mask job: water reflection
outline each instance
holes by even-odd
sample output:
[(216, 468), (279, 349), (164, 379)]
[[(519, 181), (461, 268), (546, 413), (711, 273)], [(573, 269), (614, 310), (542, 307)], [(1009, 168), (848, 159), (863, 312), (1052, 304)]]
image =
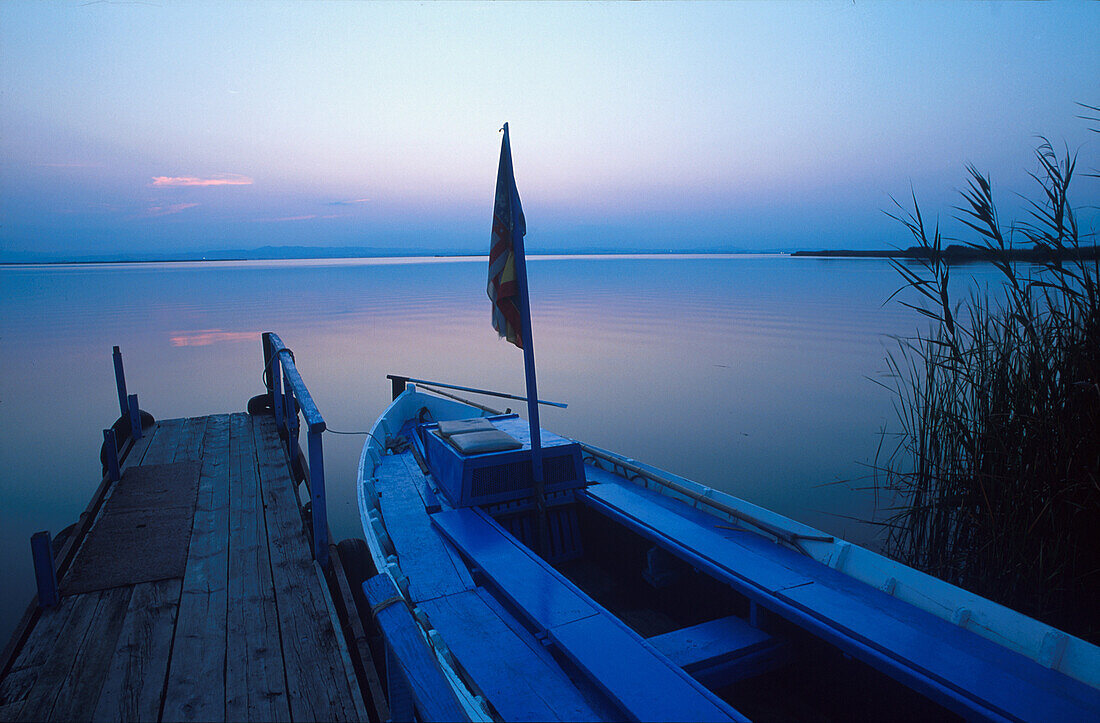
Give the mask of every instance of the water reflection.
[[(11, 583), (0, 604), (0, 636), (5, 637), (33, 593), (28, 540), (36, 529), (58, 530), (77, 519), (98, 481), (101, 432), (117, 411), (110, 352), (113, 344), (122, 346), (130, 389), (158, 419), (238, 411), (262, 388), (259, 331), (274, 330), (297, 352), (296, 362), (331, 429), (365, 431), (389, 399), (388, 372), (523, 393), (522, 353), (497, 338), (490, 323), (483, 258), (356, 261), (246, 262), (0, 268), (0, 447), (3, 557), (0, 574)], [(892, 414), (890, 395), (867, 379), (882, 373), (884, 334), (911, 334), (920, 322), (897, 304), (881, 305), (900, 283), (885, 261), (858, 259), (585, 257), (533, 259), (530, 269), (540, 393), (569, 403), (568, 410), (545, 409), (542, 423), (552, 430), (658, 465), (849, 538), (868, 540), (867, 530), (839, 516), (867, 517), (874, 503), (869, 493), (831, 482), (862, 476), (877, 447), (879, 431)], [(353, 485), (362, 436), (329, 435), (326, 439), (331, 521), (337, 538), (357, 533)]]

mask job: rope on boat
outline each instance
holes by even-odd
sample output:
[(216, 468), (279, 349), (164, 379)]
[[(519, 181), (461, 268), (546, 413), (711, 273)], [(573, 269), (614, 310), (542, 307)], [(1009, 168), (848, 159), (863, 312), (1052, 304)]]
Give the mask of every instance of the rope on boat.
[(405, 601), (403, 597), (399, 595), (394, 595), (378, 603), (371, 606), (372, 616), (377, 617), (378, 613), (394, 604), (400, 603), (404, 603)]

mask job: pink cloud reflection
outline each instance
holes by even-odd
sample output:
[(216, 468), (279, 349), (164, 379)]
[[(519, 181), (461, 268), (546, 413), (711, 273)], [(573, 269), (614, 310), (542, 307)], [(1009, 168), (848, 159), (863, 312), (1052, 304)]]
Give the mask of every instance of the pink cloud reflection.
[(231, 332), (218, 329), (198, 330), (187, 332), (176, 332), (169, 338), (172, 346), (180, 347), (187, 346), (206, 346), (223, 342), (255, 341), (260, 339), (261, 332)]
[(208, 178), (188, 177), (155, 176), (151, 185), (155, 187), (205, 186), (246, 185), (253, 185), (253, 178), (237, 174), (220, 174)]

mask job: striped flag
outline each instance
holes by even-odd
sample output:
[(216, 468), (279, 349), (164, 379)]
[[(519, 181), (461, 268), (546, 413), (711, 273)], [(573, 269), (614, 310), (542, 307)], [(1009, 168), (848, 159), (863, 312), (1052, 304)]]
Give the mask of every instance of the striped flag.
[[(498, 170), (489, 262), (487, 293), (492, 305), (492, 323), (499, 335), (522, 349), (524, 345), (521, 321), (521, 305), (520, 290), (516, 273), (517, 253), (523, 254), (523, 237), (525, 233), (525, 222), (514, 177), (507, 123), (505, 125)], [(524, 263), (521, 256), (519, 263)]]

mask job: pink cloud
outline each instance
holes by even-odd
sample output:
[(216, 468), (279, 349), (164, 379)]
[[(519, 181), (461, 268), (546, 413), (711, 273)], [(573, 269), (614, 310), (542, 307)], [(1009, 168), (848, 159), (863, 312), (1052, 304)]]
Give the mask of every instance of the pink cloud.
[(217, 329), (211, 330), (198, 330), (190, 332), (177, 332), (170, 337), (171, 346), (205, 346), (222, 342), (257, 341), (261, 336), (260, 332), (230, 332)]
[(307, 215), (303, 215), (291, 216), (268, 219), (260, 219), (261, 221), (270, 222), (283, 222), (307, 220), (317, 218), (316, 214), (309, 214)]
[(199, 205), (199, 203), (184, 203), (172, 204), (161, 206), (152, 206), (148, 208), (142, 216), (145, 217), (156, 217), (174, 214)]
[(57, 168), (88, 168), (101, 167), (102, 164), (96, 163), (66, 162), (62, 162), (58, 163), (45, 163), (33, 164), (38, 167)]
[(208, 178), (155, 176), (151, 185), (156, 187), (205, 186), (244, 185), (253, 185), (253, 178), (237, 174), (220, 174)]

